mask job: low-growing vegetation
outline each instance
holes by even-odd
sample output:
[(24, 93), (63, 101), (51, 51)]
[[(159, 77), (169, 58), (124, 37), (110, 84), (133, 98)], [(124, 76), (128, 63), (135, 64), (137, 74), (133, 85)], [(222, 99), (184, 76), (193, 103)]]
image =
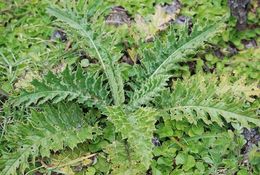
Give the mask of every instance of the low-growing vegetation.
[(248, 1), (228, 0), (202, 0), (198, 1), (182, 0), (131, 0), (127, 1), (113, 0), (106, 1), (92, 0), (55, 1), (43, 0), (13, 0), (0, 3), (0, 33), (0, 84), (0, 175), (54, 175), (58, 174), (73, 175), (100, 175), (104, 174), (121, 175), (152, 175), (221, 174), (256, 175), (260, 173), (259, 130), (260, 123), (259, 112), (260, 30), (259, 25), (260, 5), (257, 0)]

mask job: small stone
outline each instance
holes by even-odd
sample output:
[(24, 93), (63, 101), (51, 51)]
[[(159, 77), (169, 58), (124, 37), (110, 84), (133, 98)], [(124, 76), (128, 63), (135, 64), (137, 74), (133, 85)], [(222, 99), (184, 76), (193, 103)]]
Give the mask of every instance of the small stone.
[(244, 44), (245, 48), (250, 49), (248, 48), (253, 48), (257, 47), (257, 44), (255, 40), (253, 39), (249, 40), (243, 40), (242, 43)]
[(120, 6), (116, 6), (112, 8), (112, 12), (108, 15), (106, 19), (106, 23), (110, 25), (119, 26), (125, 24), (130, 24), (130, 18), (128, 14), (127, 15), (127, 11), (122, 7)]
[(163, 7), (165, 12), (168, 14), (177, 14), (179, 11), (181, 7), (181, 5), (179, 1), (178, 0), (174, 0), (170, 5), (166, 5)]
[(238, 54), (238, 51), (236, 47), (232, 45), (229, 45), (229, 47), (227, 49), (229, 53), (229, 56), (232, 56)]
[(161, 144), (158, 138), (157, 137), (153, 137), (152, 139), (152, 143), (156, 146), (161, 146)]
[(214, 51), (214, 55), (219, 58), (222, 59), (224, 58), (224, 54), (222, 53), (220, 49), (215, 49)]
[(128, 56), (124, 55), (121, 60), (121, 61), (130, 65), (134, 65), (134, 63), (132, 59)]
[(82, 59), (80, 64), (81, 64), (82, 67), (88, 67), (89, 65), (89, 60), (87, 59)]
[(176, 20), (175, 22), (178, 24), (185, 24), (189, 22), (190, 20), (190, 18), (185, 16), (179, 16)]
[(65, 32), (59, 29), (58, 29), (54, 31), (51, 37), (51, 41), (52, 39), (54, 41), (59, 39), (60, 40), (63, 42), (66, 42), (67, 41), (67, 37)]

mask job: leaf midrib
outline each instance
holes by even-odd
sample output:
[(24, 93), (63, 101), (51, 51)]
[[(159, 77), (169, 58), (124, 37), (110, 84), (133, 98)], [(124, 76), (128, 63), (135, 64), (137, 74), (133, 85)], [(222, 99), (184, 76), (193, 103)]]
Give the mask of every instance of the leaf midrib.
[[(212, 32), (213, 31), (211, 30), (216, 31), (215, 26), (216, 25), (212, 25), (211, 27), (206, 30), (202, 33), (201, 33), (187, 42), (184, 42), (186, 43), (182, 45), (169, 56), (164, 60), (162, 64), (160, 64), (160, 65), (154, 72), (151, 76), (151, 77), (155, 76), (162, 67), (174, 56), (179, 54), (181, 55), (179, 56), (184, 55), (184, 54), (180, 52), (186, 48), (188, 48), (188, 46), (193, 44), (195, 40), (196, 41), (199, 38), (203, 37), (205, 34), (206, 33)], [(174, 62), (184, 59), (180, 57), (180, 58), (174, 60)], [(211, 33), (210, 35), (212, 35)]]
[[(188, 108), (196, 108), (205, 109), (218, 111), (223, 113), (227, 113), (232, 115), (236, 115), (237, 117), (242, 119), (247, 118), (247, 120), (253, 123), (258, 123), (259, 126), (260, 124), (260, 120), (244, 115), (239, 114), (231, 111), (226, 111), (228, 110), (221, 109), (214, 107), (207, 106), (195, 105), (197, 106), (193, 105), (189, 105), (187, 106), (178, 106), (170, 108), (165, 109), (163, 109), (167, 111), (173, 109)], [(231, 118), (233, 117), (229, 117), (227, 118)]]
[[(28, 145), (28, 147), (25, 149), (25, 151), (24, 150), (21, 152), (20, 156), (16, 159), (13, 161), (15, 163), (11, 164), (11, 166), (9, 166), (9, 168), (5, 171), (6, 174), (8, 174), (8, 173), (6, 173), (6, 172), (9, 172), (12, 168), (14, 164), (18, 161), (19, 161), (19, 159), (26, 153), (29, 151), (29, 153), (32, 146), (37, 146), (37, 149), (39, 149), (40, 146), (43, 144), (32, 144), (32, 145)], [(50, 140), (50, 138), (54, 137), (53, 134), (50, 134), (47, 137), (44, 137), (45, 138), (39, 137), (39, 139), (37, 139), (37, 143), (40, 143), (43, 142), (43, 139), (45, 140)], [(71, 132), (71, 130), (63, 131), (60, 132), (60, 131), (57, 131), (57, 133), (55, 135), (57, 135), (57, 133), (59, 134), (61, 134), (61, 132), (64, 134), (66, 134), (68, 131)], [(5, 174), (3, 174), (3, 172), (1, 172), (2, 175), (5, 175)], [(82, 127), (81, 129), (86, 127)], [(72, 133), (73, 135), (74, 133)], [(64, 137), (65, 139), (66, 137)], [(65, 141), (63, 140), (63, 142)], [(51, 150), (51, 149), (48, 149)], [(34, 140), (35, 141), (35, 140)], [(38, 145), (38, 146), (37, 145)], [(31, 154), (30, 154), (31, 155)], [(9, 174), (10, 174), (10, 173)]]

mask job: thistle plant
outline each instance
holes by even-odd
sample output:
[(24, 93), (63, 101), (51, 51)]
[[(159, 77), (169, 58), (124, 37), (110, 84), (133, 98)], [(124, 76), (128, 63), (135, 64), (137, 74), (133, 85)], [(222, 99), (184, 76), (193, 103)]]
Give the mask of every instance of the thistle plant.
[[(228, 77), (224, 84), (215, 74), (197, 74), (185, 79), (172, 80), (176, 66), (180, 63), (189, 61), (195, 53), (214, 37), (225, 29), (226, 16), (222, 19), (206, 26), (194, 24), (191, 33), (187, 27), (180, 30), (169, 29), (163, 41), (158, 38), (151, 44), (139, 48), (140, 64), (136, 64), (131, 67), (131, 74), (123, 75), (123, 64), (119, 61), (122, 55), (115, 44), (113, 36), (103, 35), (92, 30), (91, 25), (74, 14), (55, 8), (48, 8), (48, 13), (56, 18), (61, 25), (75, 37), (80, 38), (80, 43), (86, 48), (86, 52), (98, 62), (95, 69), (81, 68), (80, 66), (68, 67), (62, 72), (57, 74), (50, 72), (43, 76), (42, 80), (32, 80), (33, 90), (24, 90), (17, 96), (12, 96), (8, 103), (15, 108), (31, 109), (25, 122), (18, 122), (10, 126), (4, 136), (8, 148), (2, 152), (0, 163), (1, 175), (10, 175), (23, 174), (38, 166), (37, 162), (47, 159), (56, 153), (60, 153), (69, 149), (74, 150), (83, 146), (87, 147), (100, 136), (104, 135), (105, 128), (110, 127), (109, 131), (113, 133), (113, 137), (104, 139), (106, 143), (103, 149), (93, 153), (104, 153), (111, 166), (111, 174), (126, 174), (130, 175), (143, 174), (150, 168), (154, 156), (153, 152), (154, 146), (152, 142), (156, 128), (156, 124), (161, 118), (173, 121), (187, 121), (193, 125), (202, 122), (206, 125), (214, 125), (223, 126), (229, 123), (245, 127), (260, 126), (260, 120), (255, 117), (254, 109), (245, 107), (245, 102), (248, 96), (239, 93), (233, 88), (237, 83), (231, 84)], [(247, 88), (246, 84), (240, 83), (240, 87)], [(226, 78), (230, 75), (222, 75)], [(98, 118), (96, 113), (100, 114)]]

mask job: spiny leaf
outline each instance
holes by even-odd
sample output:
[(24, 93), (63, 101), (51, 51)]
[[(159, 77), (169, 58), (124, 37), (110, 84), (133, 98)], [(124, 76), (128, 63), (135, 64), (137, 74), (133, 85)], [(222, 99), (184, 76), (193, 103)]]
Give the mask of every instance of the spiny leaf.
[(84, 28), (74, 17), (67, 14), (63, 11), (58, 9), (50, 8), (47, 9), (48, 13), (56, 17), (60, 20), (67, 24), (78, 32), (79, 35), (86, 39), (86, 40), (94, 49), (96, 53), (97, 58), (99, 61), (107, 77), (114, 101), (115, 104), (118, 105), (123, 103), (125, 99), (124, 96), (123, 81), (122, 79), (120, 70), (114, 66), (114, 65), (111, 58), (110, 58), (109, 54), (105, 53), (107, 52), (98, 47), (91, 35), (92, 31), (89, 30), (89, 31)]
[(203, 27), (197, 23), (194, 23), (191, 33), (188, 26), (181, 27), (173, 26), (167, 31), (166, 38), (160, 39), (156, 39), (153, 44), (145, 44), (141, 45), (138, 52), (142, 58), (141, 62), (148, 74), (154, 76), (160, 74), (164, 74), (174, 69), (177, 63), (187, 61), (193, 57), (186, 57), (191, 54), (192, 54), (200, 47), (205, 44), (204, 42), (209, 40), (214, 37), (217, 33), (222, 32), (225, 25), (226, 16), (223, 19), (214, 23)]
[(10, 101), (16, 106), (20, 106), (18, 105), (24, 104), (28, 106), (32, 104), (42, 104), (51, 99), (53, 103), (57, 103), (61, 101), (66, 99), (68, 101), (77, 100), (78, 103), (84, 103), (89, 106), (96, 105), (103, 105), (109, 102), (107, 99), (108, 92), (103, 84), (102, 77), (95, 75), (85, 74), (82, 69), (78, 69), (76, 72), (72, 72), (67, 68), (59, 75), (54, 75), (51, 71), (46, 75), (41, 82), (37, 80), (33, 80), (32, 84), (35, 88), (33, 92), (23, 91), (20, 96), (16, 97)]
[(135, 162), (135, 157), (132, 156), (133, 150), (128, 150), (131, 148), (128, 148), (126, 144), (118, 141), (116, 141), (109, 145), (108, 145), (105, 151), (109, 154), (109, 158), (112, 164), (112, 166), (113, 174), (118, 175), (135, 175), (140, 174), (140, 164), (139, 164)]
[[(57, 157), (57, 159), (53, 159), (52, 157), (51, 164), (46, 168), (51, 171), (52, 170), (59, 170), (65, 174), (70, 174), (74, 175), (75, 174), (70, 167), (81, 166), (81, 167), (91, 165), (93, 162), (94, 161), (90, 159), (94, 157), (95, 157), (96, 154), (84, 155), (79, 155), (75, 158), (73, 159), (69, 157), (72, 155), (66, 155), (66, 157), (63, 155), (64, 153), (55, 157)], [(64, 159), (61, 159), (62, 158)]]
[(159, 76), (149, 78), (149, 79), (142, 84), (140, 89), (136, 90), (133, 95), (129, 103), (131, 106), (136, 107), (140, 106), (141, 105), (146, 104), (155, 97), (159, 95), (159, 92), (163, 90), (163, 88), (167, 85), (166, 81), (168, 80), (169, 76), (165, 75), (157, 75)]
[(5, 137), (13, 151), (9, 153), (3, 153), (3, 155), (0, 159), (0, 163), (1, 175), (10, 175), (23, 174), (26, 169), (29, 168), (29, 158), (32, 164), (36, 163), (35, 162), (35, 158), (39, 156), (46, 157), (50, 157), (50, 151), (56, 151), (61, 150), (65, 147), (68, 147), (72, 149), (76, 147), (78, 143), (81, 143), (87, 140), (92, 138), (92, 127), (88, 126), (84, 121), (82, 112), (79, 107), (73, 104), (64, 105), (60, 103), (57, 108), (48, 106), (44, 108), (43, 112), (37, 111), (33, 111), (30, 118), (27, 123), (17, 123), (12, 125)]
[[(211, 38), (215, 36), (217, 32), (219, 32), (225, 25), (223, 21), (222, 21), (206, 27), (202, 30), (195, 26), (194, 25), (193, 32), (189, 36), (185, 30), (183, 34), (179, 34), (180, 39), (175, 41), (177, 42), (175, 43), (171, 41), (168, 45), (173, 45), (168, 48), (164, 49), (161, 41), (155, 41), (154, 47), (155, 51), (151, 52), (150, 47), (144, 55), (142, 62), (146, 69), (146, 76), (151, 76), (144, 82), (143, 82), (140, 89), (135, 91), (133, 96), (131, 98), (130, 103), (134, 106), (142, 105), (143, 104), (147, 104), (153, 97), (157, 96), (159, 91), (161, 91), (166, 84), (166, 82), (168, 79), (167, 75), (170, 70), (174, 69), (175, 64), (179, 62), (187, 60), (186, 56), (192, 52), (206, 41)], [(170, 37), (176, 37), (174, 35)], [(164, 56), (167, 55), (167, 57)], [(162, 59), (165, 58), (165, 60)]]
[[(180, 46), (179, 44), (174, 51), (165, 59), (153, 73), (152, 76), (169, 71), (173, 65), (177, 63), (177, 62), (184, 61), (187, 54), (191, 53), (197, 48), (204, 44), (204, 42), (215, 36), (216, 34), (222, 30), (225, 25), (223, 20), (215, 23), (206, 27), (202, 30), (197, 27), (194, 28), (190, 37), (189, 35), (185, 42), (180, 42)], [(180, 40), (185, 39), (184, 37)]]
[(153, 137), (153, 133), (155, 129), (155, 115), (158, 113), (154, 110), (149, 108), (141, 108), (132, 113), (133, 112), (128, 112), (124, 111), (121, 107), (110, 107), (106, 110), (110, 121), (115, 125), (116, 131), (122, 134), (123, 139), (127, 139), (129, 146), (132, 151), (128, 153), (133, 155), (136, 159), (131, 159), (135, 164), (139, 163), (142, 167), (139, 171), (144, 172), (149, 168), (149, 166), (153, 157), (152, 152), (153, 145), (151, 141)]
[(257, 83), (257, 82), (249, 84), (246, 84), (246, 80), (245, 77), (243, 77), (238, 80), (234, 82), (231, 82), (228, 77), (230, 75), (225, 76), (226, 75), (221, 76), (221, 81), (219, 86), (223, 87), (220, 90), (219, 88), (217, 94), (223, 94), (229, 91), (231, 91), (234, 95), (235, 96), (240, 98), (244, 98), (248, 101), (250, 102), (254, 102), (255, 100), (256, 99), (252, 97), (259, 97), (260, 95), (260, 88), (258, 88)]
[(256, 115), (254, 109), (246, 110), (244, 104), (245, 100), (235, 98), (234, 94), (230, 91), (221, 93), (220, 95), (219, 91), (223, 88), (223, 84), (219, 83), (216, 78), (209, 75), (208, 76), (204, 75), (197, 75), (183, 81), (178, 80), (174, 86), (174, 92), (172, 93), (169, 91), (164, 91), (161, 96), (157, 99), (155, 101), (159, 108), (165, 111), (170, 113), (172, 119), (177, 120), (181, 120), (185, 117), (190, 123), (194, 123), (196, 124), (199, 119), (202, 119), (205, 123), (210, 124), (213, 122), (215, 122), (222, 127), (224, 118), (227, 122), (238, 123), (245, 127), (249, 127), (249, 124), (253, 124), (260, 127), (260, 119), (253, 117)]

